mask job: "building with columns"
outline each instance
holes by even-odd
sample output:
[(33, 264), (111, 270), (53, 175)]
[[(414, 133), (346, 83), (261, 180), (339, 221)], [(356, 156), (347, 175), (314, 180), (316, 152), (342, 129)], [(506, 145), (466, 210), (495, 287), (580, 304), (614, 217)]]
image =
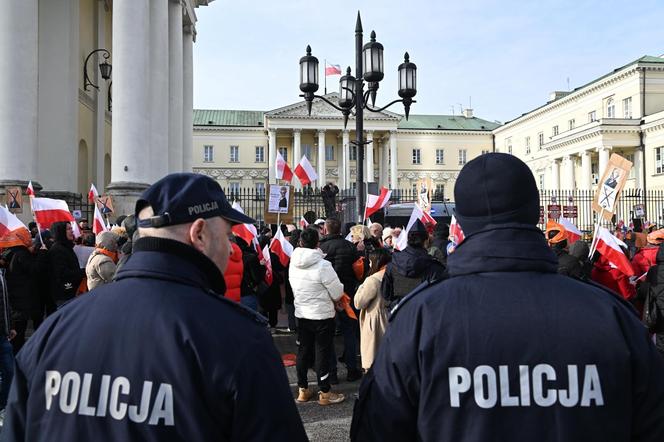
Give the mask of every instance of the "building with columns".
[(542, 106), (506, 123), (494, 130), (496, 151), (507, 152), (518, 156), (529, 165), (541, 189), (559, 190), (592, 189), (597, 183), (612, 153), (617, 153), (634, 163), (626, 188), (664, 189), (664, 57), (644, 56), (572, 91), (552, 93), (548, 102)]
[[(132, 212), (135, 197), (153, 181), (169, 172), (191, 170), (193, 93), (192, 46), (196, 37), (196, 8), (213, 0), (21, 0), (6, 2), (0, 15), (0, 59), (7, 61), (0, 72), (0, 194), (6, 186), (26, 186), (29, 179), (36, 187), (70, 201), (87, 192), (91, 183), (95, 183), (99, 191), (115, 194), (116, 214)], [(99, 66), (105, 59), (100, 51), (88, 58), (87, 69), (91, 82), (98, 88), (84, 84), (84, 66), (89, 54), (96, 49), (106, 49), (111, 55), (106, 61), (113, 65), (109, 82), (101, 78)]]
[[(269, 183), (275, 183), (274, 166), (277, 152), (281, 153), (293, 169), (305, 154), (318, 173), (319, 179), (313, 186), (318, 187), (332, 181), (342, 188), (354, 188), (356, 184), (356, 148), (351, 142), (355, 137), (355, 120), (351, 117), (345, 130), (342, 114), (321, 100), (315, 99), (310, 117), (307, 113), (306, 103), (302, 101), (270, 111), (194, 110), (194, 130), (193, 161), (194, 171), (211, 176), (230, 189), (255, 188), (260, 192)], [(379, 113), (365, 112), (365, 138), (372, 141), (365, 149), (365, 181), (394, 189), (412, 188), (420, 178), (431, 177), (439, 195), (453, 199), (453, 184), (462, 166), (476, 156), (492, 150), (492, 131), (498, 124), (475, 117), (469, 108), (464, 115), (410, 115), (408, 122), (402, 115), (386, 111)], [(325, 96), (334, 103), (338, 97), (335, 92)], [(294, 177), (293, 184), (299, 189), (299, 180)]]

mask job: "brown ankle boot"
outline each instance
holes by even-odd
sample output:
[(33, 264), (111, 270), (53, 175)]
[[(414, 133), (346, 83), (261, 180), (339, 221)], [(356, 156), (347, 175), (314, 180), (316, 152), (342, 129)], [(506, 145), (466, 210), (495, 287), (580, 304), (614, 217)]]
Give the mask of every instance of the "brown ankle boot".
[(320, 391), (319, 394), (318, 404), (325, 406), (333, 404), (337, 404), (343, 402), (345, 398), (343, 394), (338, 393), (334, 393), (330, 391), (326, 393)]
[(297, 402), (302, 403), (307, 402), (312, 398), (313, 394), (313, 392), (308, 388), (299, 388), (299, 393), (297, 398), (296, 399)]

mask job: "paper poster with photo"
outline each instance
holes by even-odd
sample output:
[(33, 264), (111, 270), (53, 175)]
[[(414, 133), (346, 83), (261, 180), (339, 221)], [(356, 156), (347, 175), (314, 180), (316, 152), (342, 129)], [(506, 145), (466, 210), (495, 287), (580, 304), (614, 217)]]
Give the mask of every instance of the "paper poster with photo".
[(293, 207), (294, 187), (287, 185), (279, 185), (271, 184), (269, 187), (268, 195), (265, 206), (265, 223), (277, 223), (277, 214), (280, 221), (285, 223), (292, 222), (293, 214)]
[(433, 186), (431, 177), (426, 177), (418, 180), (417, 185), (417, 200), (420, 207), (423, 211), (429, 213), (431, 212), (432, 188)]
[(6, 187), (6, 199), (5, 203), (10, 212), (15, 214), (19, 214), (23, 212), (22, 208), (23, 206), (22, 193), (22, 189), (19, 187), (12, 187)]
[(628, 177), (633, 164), (631, 162), (617, 154), (612, 154), (605, 170), (597, 186), (596, 192), (592, 207), (596, 212), (601, 213), (607, 221), (611, 221), (616, 209), (619, 197)]
[(99, 210), (102, 216), (109, 216), (114, 212), (112, 196), (108, 195), (103, 195), (96, 198), (96, 203)]

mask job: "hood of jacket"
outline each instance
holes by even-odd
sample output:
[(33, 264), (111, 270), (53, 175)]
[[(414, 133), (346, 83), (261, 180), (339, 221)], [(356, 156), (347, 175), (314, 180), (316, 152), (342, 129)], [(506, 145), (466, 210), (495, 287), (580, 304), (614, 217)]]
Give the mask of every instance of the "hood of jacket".
[(414, 248), (409, 246), (402, 251), (393, 254), (392, 261), (393, 267), (402, 275), (409, 277), (418, 277), (435, 261), (433, 257), (429, 255), (426, 249), (420, 248)]
[(492, 226), (469, 235), (464, 240), (448, 258), (447, 263), (450, 276), (455, 276), (486, 272), (505, 272), (532, 271), (552, 273), (557, 273), (558, 259), (548, 245), (541, 230), (535, 226), (524, 224), (502, 224)]
[(311, 249), (302, 247), (298, 247), (293, 251), (290, 262), (292, 266), (299, 268), (307, 268), (312, 266), (318, 263), (325, 258), (325, 254), (319, 249)]

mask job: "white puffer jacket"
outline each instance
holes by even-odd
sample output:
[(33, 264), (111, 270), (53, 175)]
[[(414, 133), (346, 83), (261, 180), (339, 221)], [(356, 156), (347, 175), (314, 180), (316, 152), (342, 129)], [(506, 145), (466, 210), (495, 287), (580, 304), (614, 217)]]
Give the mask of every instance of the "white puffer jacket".
[(298, 247), (292, 252), (289, 271), (289, 280), (292, 287), (294, 296), (295, 317), (314, 320), (328, 319), (335, 317), (334, 301), (339, 300), (343, 294), (343, 287), (330, 262), (324, 259), (324, 253), (319, 249), (313, 249)]

